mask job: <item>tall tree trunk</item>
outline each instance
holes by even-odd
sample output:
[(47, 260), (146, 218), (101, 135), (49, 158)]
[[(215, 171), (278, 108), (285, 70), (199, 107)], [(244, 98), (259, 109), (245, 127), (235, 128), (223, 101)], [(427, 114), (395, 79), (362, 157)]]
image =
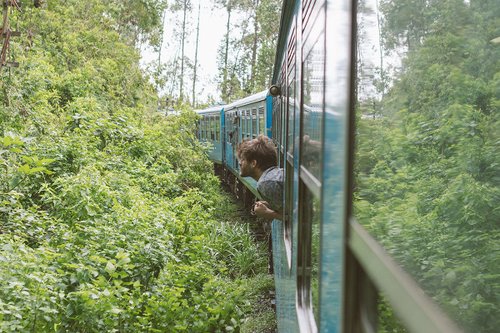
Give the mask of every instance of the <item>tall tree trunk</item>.
[(187, 4), (187, 0), (184, 0), (183, 15), (182, 29), (181, 44), (181, 65), (180, 82), (179, 99), (182, 101), (184, 98), (183, 94), (184, 94), (183, 88), (184, 82), (184, 56), (185, 42), (186, 26)]
[(195, 54), (194, 65), (193, 74), (192, 95), (192, 106), (195, 107), (196, 103), (196, 98), (195, 100), (196, 92), (197, 68), (198, 64), (198, 54), (199, 38), (200, 24), (201, 4), (201, 0), (199, 1), (198, 12), (197, 24), (196, 33), (196, 39)]
[[(178, 54), (176, 54), (176, 55), (173, 62), (173, 68), (174, 66), (172, 73), (173, 73), (172, 76), (174, 79), (177, 75), (178, 63)], [(169, 93), (169, 96), (172, 96), (174, 92), (175, 87), (175, 83), (171, 85)]]
[(223, 77), (222, 92), (223, 98), (226, 99), (228, 95), (228, 52), (229, 48), (230, 28), (230, 23), (232, 7), (231, 0), (228, 0), (227, 5), (227, 12), (228, 16), (227, 18), (225, 42), (224, 61)]
[(385, 94), (385, 87), (386, 81), (385, 76), (383, 47), (382, 34), (382, 26), (380, 14), (379, 1), (375, 0), (376, 10), (377, 23), (379, 39), (379, 47), (380, 69), (380, 73), (381, 87), (382, 99), (384, 98)]
[(248, 92), (252, 93), (254, 89), (256, 69), (257, 52), (258, 44), (258, 18), (257, 14), (259, 5), (259, 0), (254, 0), (254, 7), (255, 11), (254, 20), (254, 32), (252, 50), (251, 65), (250, 86), (249, 84), (250, 91)]
[[(158, 77), (160, 76), (162, 71), (161, 64), (161, 57), (164, 39), (164, 27), (166, 12), (166, 8), (163, 12), (161, 24), (161, 35), (159, 47), (158, 51), (158, 55), (157, 68)], [(159, 81), (158, 79), (158, 84), (156, 85), (156, 89), (159, 94), (160, 86)]]
[(166, 8), (163, 12), (161, 24), (161, 35), (159, 48), (158, 53), (158, 62), (157, 66), (159, 70), (161, 66), (161, 55), (164, 39), (164, 27), (166, 12)]

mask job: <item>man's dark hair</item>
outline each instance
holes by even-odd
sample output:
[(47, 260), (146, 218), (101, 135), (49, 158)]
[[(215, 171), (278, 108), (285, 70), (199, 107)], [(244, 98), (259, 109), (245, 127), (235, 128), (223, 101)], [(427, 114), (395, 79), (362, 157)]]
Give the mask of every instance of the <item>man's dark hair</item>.
[(258, 166), (261, 170), (265, 170), (269, 168), (277, 165), (277, 154), (276, 147), (270, 139), (263, 135), (259, 135), (257, 138), (250, 140), (245, 140), (238, 146), (237, 151), (237, 156), (239, 160), (244, 159), (248, 161), (256, 160)]

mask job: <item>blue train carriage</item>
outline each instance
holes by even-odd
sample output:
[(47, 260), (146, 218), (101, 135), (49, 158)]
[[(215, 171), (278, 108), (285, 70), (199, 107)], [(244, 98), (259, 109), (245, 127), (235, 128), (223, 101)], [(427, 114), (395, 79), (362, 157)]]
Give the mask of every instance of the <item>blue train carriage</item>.
[[(343, 228), (342, 204), (345, 184), (344, 155), (345, 126), (348, 86), (344, 79), (325, 83), (326, 29), (326, 1), (286, 1), (283, 6), (277, 54), (270, 93), (274, 95), (272, 137), (278, 146), (280, 166), (284, 168), (285, 174), (283, 221), (274, 220), (272, 228), (273, 255), (276, 290), (276, 312), (279, 332), (340, 332), (343, 273)], [(330, 25), (336, 24), (345, 31), (348, 26), (342, 27), (342, 18), (350, 14), (347, 1), (341, 1), (348, 11), (340, 14), (340, 21)], [(326, 96), (336, 98), (337, 107), (325, 107)], [(334, 54), (344, 51), (344, 60), (348, 65), (350, 54), (345, 50), (334, 49), (327, 49)], [(325, 152), (335, 145), (338, 155), (332, 156)], [(326, 209), (333, 197), (337, 206)], [(329, 240), (321, 242), (319, 237)], [(329, 187), (323, 184), (336, 184)]]
[(200, 110), (194, 110), (200, 117), (197, 128), (197, 136), (199, 141), (210, 144), (210, 149), (208, 153), (210, 160), (214, 162), (214, 167), (216, 174), (220, 174), (222, 169), (223, 159), (223, 149), (224, 151), (223, 143), (224, 127), (223, 129), (224, 121), (224, 106), (219, 105)]
[(254, 197), (258, 197), (255, 180), (249, 177), (239, 177), (239, 168), (236, 153), (237, 146), (244, 140), (255, 138), (261, 134), (271, 137), (272, 112), (272, 98), (266, 90), (255, 94), (234, 102), (226, 106), (224, 112), (225, 121), (224, 128), (224, 161), (225, 169), (222, 179), (236, 195), (240, 199), (248, 206), (253, 202)]
[(381, 305), (397, 315), (403, 326), (411, 332), (459, 332), (463, 331), (430, 299), (413, 279), (356, 220), (353, 212), (354, 190), (354, 153), (356, 89), (356, 27), (353, 23), (357, 17), (355, 1), (345, 0), (309, 0), (305, 1), (285, 1), (283, 5), (278, 47), (271, 91), (273, 98), (272, 136), (278, 147), (280, 164), (285, 170), (284, 202), (283, 221), (274, 220), (272, 227), (273, 254), (276, 291), (276, 312), (279, 332), (376, 332), (381, 314)]

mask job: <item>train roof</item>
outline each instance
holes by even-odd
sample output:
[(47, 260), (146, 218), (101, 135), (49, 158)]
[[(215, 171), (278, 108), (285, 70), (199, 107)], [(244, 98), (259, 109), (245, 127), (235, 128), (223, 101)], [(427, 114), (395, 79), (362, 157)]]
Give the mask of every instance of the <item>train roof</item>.
[(275, 58), (274, 69), (272, 80), (272, 84), (276, 84), (280, 73), (281, 64), (284, 60), (284, 55), (286, 54), (288, 37), (289, 36), (288, 32), (293, 22), (293, 16), (296, 9), (297, 3), (294, 1), (283, 1), (281, 13), (279, 35), (277, 46), (277, 50)]
[(225, 105), (216, 105), (204, 109), (194, 110), (197, 114), (202, 114), (214, 112), (219, 112), (225, 108), (227, 106)]
[(226, 106), (225, 109), (226, 111), (241, 106), (264, 100), (268, 94), (268, 90), (265, 90), (260, 92), (242, 99), (236, 101)]

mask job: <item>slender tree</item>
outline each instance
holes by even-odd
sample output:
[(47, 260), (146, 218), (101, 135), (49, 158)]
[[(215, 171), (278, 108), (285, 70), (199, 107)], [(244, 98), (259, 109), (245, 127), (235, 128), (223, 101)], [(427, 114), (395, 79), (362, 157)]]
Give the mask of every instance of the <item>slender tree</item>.
[(181, 44), (181, 66), (180, 81), (179, 96), (180, 100), (183, 100), (184, 92), (183, 94), (184, 80), (184, 67), (185, 61), (184, 57), (185, 53), (186, 32), (186, 28), (187, 6), (187, 0), (183, 0), (183, 18), (182, 23)]
[(179, 86), (179, 99), (182, 100), (184, 99), (184, 90), (186, 71), (186, 60), (187, 60), (185, 52), (186, 44), (188, 41), (189, 36), (189, 32), (187, 28), (187, 23), (190, 18), (189, 14), (191, 11), (191, 0), (176, 0), (170, 8), (174, 12), (182, 12), (181, 26), (180, 31), (177, 31), (179, 37), (180, 51), (179, 62), (180, 60)]
[[(219, 49), (219, 66), (221, 95), (224, 99), (250, 93), (263, 89), (268, 83), (273, 64), (278, 30), (279, 12), (282, 0), (217, 0), (218, 5), (224, 5), (228, 15), (226, 26), (226, 33), (223, 43)], [(233, 24), (231, 20), (234, 13), (244, 18)], [(239, 30), (240, 34), (233, 33)]]
[(163, 11), (161, 23), (161, 33), (159, 45), (158, 50), (158, 60), (157, 65), (159, 69), (161, 66), (161, 56), (164, 39), (164, 29), (165, 21), (166, 11)]
[(192, 95), (192, 106), (195, 107), (196, 103), (196, 84), (197, 78), (198, 56), (199, 39), (200, 25), (201, 5), (201, 1), (199, 1), (198, 6), (198, 16), (197, 21), (196, 36), (195, 57), (193, 71)]
[(229, 45), (231, 22), (232, 5), (232, 1), (228, 0), (226, 8), (227, 12), (227, 17), (226, 30), (225, 39), (224, 60), (223, 77), (222, 96), (227, 99), (228, 91), (228, 85), (227, 81), (228, 77), (228, 63)]
[(259, 0), (253, 0), (253, 7), (255, 8), (254, 12), (253, 23), (253, 38), (251, 52), (251, 61), (250, 78), (248, 86), (249, 90), (252, 91), (255, 83), (256, 67), (258, 47), (259, 25), (258, 14)]

